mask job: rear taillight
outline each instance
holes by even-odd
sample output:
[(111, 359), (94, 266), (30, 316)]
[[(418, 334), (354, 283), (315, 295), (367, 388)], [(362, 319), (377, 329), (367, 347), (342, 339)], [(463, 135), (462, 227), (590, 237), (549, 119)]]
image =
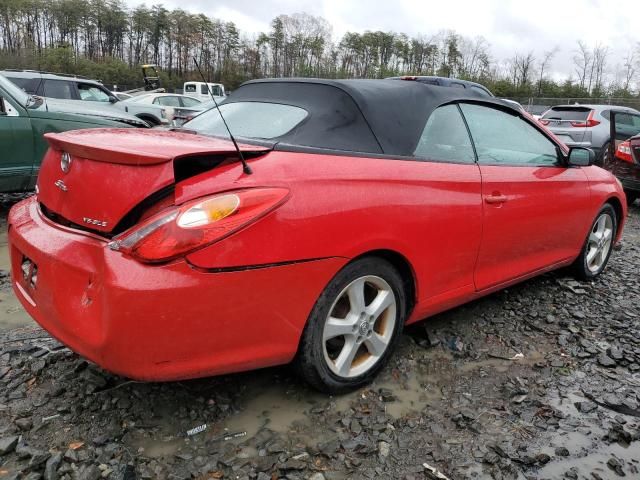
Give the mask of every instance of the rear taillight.
[(615, 156), (622, 161), (630, 163), (634, 163), (631, 149), (631, 145), (629, 141), (623, 141), (618, 147)]
[(593, 127), (599, 125), (601, 122), (593, 119), (594, 111), (595, 110), (591, 110), (587, 118), (584, 122), (582, 121), (572, 121), (571, 124), (574, 127), (578, 128)]
[(284, 203), (289, 193), (285, 188), (254, 188), (215, 195), (189, 202), (181, 206), (168, 209), (153, 216), (114, 239), (109, 245), (111, 249), (127, 254), (143, 262), (151, 263), (164, 262), (182, 256), (195, 250), (212, 244), (228, 236), (254, 222)]

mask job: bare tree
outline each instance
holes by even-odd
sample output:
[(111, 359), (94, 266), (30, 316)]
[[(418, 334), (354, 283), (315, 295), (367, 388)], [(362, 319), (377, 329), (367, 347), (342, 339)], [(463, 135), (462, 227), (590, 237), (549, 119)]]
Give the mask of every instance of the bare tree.
[(490, 45), (486, 39), (481, 36), (477, 36), (473, 40), (466, 38), (461, 38), (459, 48), (461, 56), (460, 63), (460, 74), (469, 78), (480, 78), (488, 73), (490, 61), (490, 52), (489, 54)]
[(573, 59), (575, 69), (578, 79), (580, 88), (585, 89), (586, 82), (588, 73), (591, 68), (593, 57), (591, 52), (584, 42), (580, 40), (578, 42), (578, 48), (575, 52)]
[(552, 50), (545, 51), (542, 58), (539, 63), (538, 93), (538, 97), (542, 95), (542, 83), (544, 79), (544, 75), (546, 71), (554, 57), (559, 51), (559, 47), (555, 46)]
[(592, 74), (593, 84), (590, 78), (590, 92), (595, 91), (602, 92), (603, 88), (603, 82), (604, 72), (609, 51), (609, 47), (599, 44), (593, 49)]
[(518, 88), (523, 87), (529, 83), (535, 61), (535, 57), (532, 51), (527, 54), (516, 54), (514, 59), (516, 76), (516, 81), (515, 83)]
[(624, 64), (623, 89), (628, 92), (632, 81), (634, 79), (636, 72), (636, 68), (638, 64), (638, 58), (636, 49), (631, 49), (627, 54), (624, 59)]

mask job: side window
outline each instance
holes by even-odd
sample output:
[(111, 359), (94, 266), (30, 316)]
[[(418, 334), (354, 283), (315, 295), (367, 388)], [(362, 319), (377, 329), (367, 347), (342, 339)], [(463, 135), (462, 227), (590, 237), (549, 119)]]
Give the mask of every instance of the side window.
[(73, 90), (71, 82), (58, 80), (44, 80), (43, 85), (42, 91), (42, 95), (46, 97), (61, 99), (75, 99)]
[(182, 97), (181, 100), (184, 107), (192, 107), (201, 103), (199, 100), (188, 97)]
[(632, 116), (630, 114), (626, 113), (616, 113), (615, 118), (616, 125), (632, 126), (633, 124)]
[(165, 96), (161, 97), (157, 98), (159, 104), (163, 106), (176, 107), (180, 107), (180, 102), (178, 97), (174, 96)]
[(196, 85), (194, 84), (186, 84), (185, 87), (184, 91), (190, 93), (195, 93), (196, 91)]
[(640, 115), (633, 114), (631, 115), (634, 128), (640, 131)]
[(205, 95), (209, 93), (209, 90), (207, 85), (205, 84), (203, 84), (199, 87), (201, 87), (201, 94), (205, 94)]
[(516, 165), (551, 166), (558, 164), (558, 155), (556, 145), (542, 133), (519, 116), (513, 115), (494, 108), (472, 104), (461, 104), (462, 111), (466, 119), (475, 145), (479, 163), (497, 165)]
[(414, 154), (414, 156), (432, 160), (448, 161), (468, 163), (475, 163), (474, 151), (464, 122), (457, 105), (447, 105), (438, 108), (432, 112), (425, 126)]
[(32, 94), (36, 94), (40, 81), (40, 79), (34, 78), (23, 78), (7, 76), (6, 77), (19, 87), (27, 93)]
[(109, 102), (110, 99), (108, 94), (98, 87), (94, 85), (82, 83), (78, 83), (77, 86), (79, 95), (81, 100), (88, 101), (105, 102)]

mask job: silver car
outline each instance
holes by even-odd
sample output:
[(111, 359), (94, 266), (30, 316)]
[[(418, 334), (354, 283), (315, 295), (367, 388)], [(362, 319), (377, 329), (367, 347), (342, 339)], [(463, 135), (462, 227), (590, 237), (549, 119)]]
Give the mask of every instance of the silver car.
[(616, 113), (616, 144), (627, 139), (640, 131), (640, 112), (632, 108), (608, 105), (589, 105), (577, 104), (575, 105), (560, 105), (552, 107), (543, 114), (539, 121), (549, 129), (564, 143), (570, 147), (576, 146), (592, 148), (596, 154), (597, 162), (601, 166), (607, 153), (611, 137), (610, 113), (613, 109)]
[(0, 73), (31, 95), (35, 95), (49, 99), (56, 99), (72, 104), (76, 104), (92, 110), (94, 115), (105, 116), (123, 114), (137, 117), (151, 126), (168, 125), (171, 120), (168, 116), (165, 108), (158, 105), (130, 104), (122, 102), (100, 82), (80, 76), (51, 73), (27, 70), (5, 70)]

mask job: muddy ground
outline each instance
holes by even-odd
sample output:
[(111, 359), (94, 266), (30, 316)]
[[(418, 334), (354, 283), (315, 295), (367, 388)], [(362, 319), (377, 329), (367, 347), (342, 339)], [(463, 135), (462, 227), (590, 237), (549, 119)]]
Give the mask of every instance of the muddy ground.
[[(216, 479), (415, 479), (432, 478), (557, 479), (640, 479), (640, 207), (631, 210), (622, 251), (615, 252), (607, 272), (593, 283), (578, 283), (564, 272), (551, 273), (431, 319), (406, 331), (395, 357), (372, 386), (342, 397), (331, 397), (312, 392), (285, 367), (203, 380), (158, 384), (132, 382), (109, 374), (77, 357), (30, 322), (22, 321), (4, 281), (0, 305), (0, 429), (0, 479)], [(191, 436), (187, 431), (206, 424), (205, 430)]]

